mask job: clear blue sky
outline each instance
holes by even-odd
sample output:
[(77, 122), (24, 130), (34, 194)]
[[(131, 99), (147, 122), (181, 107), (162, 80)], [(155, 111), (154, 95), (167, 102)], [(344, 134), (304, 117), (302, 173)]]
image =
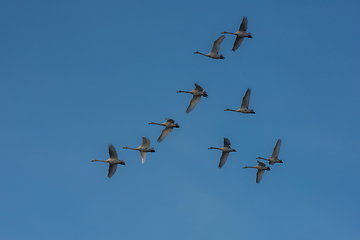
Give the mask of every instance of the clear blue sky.
[[(358, 153), (360, 138), (360, 95), (359, 1), (167, 1), (0, 1), (0, 102), (0, 184), (0, 239), (127, 239), (217, 240), (254, 239), (360, 239), (359, 219), (360, 203), (358, 171), (360, 164)], [(243, 16), (249, 17), (248, 30), (254, 38), (245, 40), (236, 52), (231, 51), (235, 36), (227, 35), (220, 49), (226, 60), (215, 60), (192, 54), (196, 51), (208, 53), (222, 31), (237, 31)], [(256, 156), (269, 157), (278, 138), (283, 139), (279, 157), (285, 163), (272, 166), (272, 170), (265, 173), (260, 184), (255, 183), (255, 169), (242, 169), (256, 164)], [(127, 166), (120, 166), (112, 179), (107, 178), (107, 164), (90, 162), (93, 158), (108, 159), (107, 143), (112, 143)], [(179, 90), (192, 90), (195, 82), (201, 85), (210, 97), (201, 100), (190, 114), (184, 113), (192, 96), (175, 92)], [(138, 147), (142, 136), (148, 137), (157, 152), (147, 154), (147, 161), (142, 166), (139, 153), (122, 149), (123, 146)], [(162, 143), (155, 142), (163, 127), (147, 124), (151, 122), (163, 122), (165, 117), (174, 118), (181, 128), (173, 130)], [(221, 152), (206, 148), (222, 146), (223, 137), (229, 138), (237, 153), (231, 153), (224, 167), (217, 169)], [(250, 104), (257, 114), (251, 115), (222, 111), (226, 108), (238, 108), (248, 87), (252, 89)]]

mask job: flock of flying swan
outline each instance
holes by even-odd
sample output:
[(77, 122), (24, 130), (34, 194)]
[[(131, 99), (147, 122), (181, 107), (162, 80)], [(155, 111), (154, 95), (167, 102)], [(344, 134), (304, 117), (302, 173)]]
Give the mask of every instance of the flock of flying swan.
[[(95, 159), (91, 162), (99, 161), (109, 163), (108, 177), (111, 178), (115, 173), (118, 164), (125, 165), (124, 160), (119, 160), (115, 147), (110, 143), (108, 147), (109, 151), (109, 159), (105, 160), (99, 160)], [(222, 32), (222, 34), (228, 34), (237, 35), (233, 46), (232, 51), (236, 51), (242, 43), (244, 38), (252, 38), (251, 33), (247, 33), (248, 18), (244, 15), (242, 22), (238, 31), (234, 33), (230, 32)], [(195, 89), (188, 91), (176, 91), (179, 93), (188, 93), (193, 95), (193, 96), (185, 113), (190, 113), (195, 107), (202, 97), (208, 97), (207, 92), (199, 85), (195, 83)], [(179, 128), (179, 124), (167, 117), (165, 123), (158, 123), (150, 122), (149, 124), (164, 126), (165, 127), (157, 140), (159, 143), (164, 140), (169, 133), (175, 128)], [(123, 147), (123, 149), (127, 149), (136, 150), (140, 152), (142, 164), (145, 162), (147, 152), (155, 152), (154, 148), (150, 146), (150, 141), (147, 137), (142, 137), (142, 144), (137, 148)], [(216, 149), (222, 151), (218, 168), (222, 168), (224, 165), (228, 157), (230, 152), (237, 152), (229, 146), (231, 145), (229, 138), (224, 138), (224, 144), (221, 148), (209, 147), (209, 149)], [(222, 35), (218, 39), (214, 41), (213, 47), (210, 53), (204, 54), (196, 51), (195, 54), (199, 54), (214, 59), (224, 59), (225, 57), (221, 54), (219, 55), (220, 46), (226, 35)], [(229, 111), (238, 112), (246, 114), (255, 114), (254, 110), (249, 108), (249, 104), (251, 89), (248, 88), (242, 100), (242, 103), (240, 108), (236, 110), (226, 109), (223, 111)], [(281, 139), (278, 139), (270, 158), (257, 157), (257, 159), (268, 161), (270, 165), (274, 165), (276, 163), (284, 163), (278, 159), (281, 143)], [(242, 168), (254, 168), (258, 170), (256, 176), (256, 183), (260, 182), (265, 171), (271, 170), (269, 166), (268, 168), (263, 162), (257, 161), (259, 163), (255, 166), (246, 166)]]

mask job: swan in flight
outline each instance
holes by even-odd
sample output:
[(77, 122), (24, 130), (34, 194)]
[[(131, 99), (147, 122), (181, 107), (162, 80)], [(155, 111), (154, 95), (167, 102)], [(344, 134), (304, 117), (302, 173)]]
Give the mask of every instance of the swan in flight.
[(248, 38), (252, 38), (252, 37), (251, 33), (246, 33), (247, 30), (248, 20), (246, 16), (244, 16), (242, 22), (238, 31), (234, 33), (230, 32), (222, 32), (222, 34), (232, 34), (237, 36), (233, 46), (232, 51), (233, 51), (237, 50), (243, 41), (243, 40), (246, 36)]
[(142, 137), (142, 144), (137, 148), (123, 147), (123, 149), (139, 150), (137, 151), (139, 151), (141, 155), (142, 165), (145, 162), (146, 158), (146, 153), (149, 152), (155, 152), (154, 148), (152, 146), (150, 149), (150, 140), (148, 138), (144, 137)]
[(264, 160), (269, 161), (270, 166), (271, 165), (274, 165), (276, 163), (283, 163), (283, 161), (278, 159), (278, 157), (280, 149), (281, 143), (281, 139), (278, 139), (278, 140), (273, 150), (273, 152), (270, 158), (266, 159), (261, 157), (257, 157), (256, 159), (260, 159)]
[(188, 107), (186, 111), (186, 113), (190, 113), (194, 108), (199, 101), (200, 101), (201, 97), (201, 96), (206, 97), (208, 97), (208, 95), (206, 91), (203, 91), (203, 88), (199, 85), (195, 83), (195, 89), (194, 89), (191, 91), (182, 91), (180, 90), (176, 92), (181, 93), (186, 93), (193, 94), (193, 98), (192, 98)]
[(236, 152), (236, 150), (231, 148), (230, 146), (231, 144), (228, 138), (224, 138), (224, 146), (220, 148), (211, 147), (208, 149), (217, 149), (222, 151), (223, 152), (220, 159), (219, 166), (217, 167), (222, 168), (226, 161), (229, 155), (229, 152)]
[(166, 128), (162, 130), (161, 134), (157, 140), (159, 143), (163, 140), (164, 140), (167, 135), (174, 129), (172, 128), (179, 128), (179, 126), (177, 122), (176, 124), (174, 120), (169, 118), (164, 118), (167, 120), (163, 123), (156, 123), (152, 122), (148, 123), (151, 124), (160, 125), (165, 127)]
[(218, 54), (220, 49), (220, 45), (225, 38), (227, 36), (223, 35), (218, 38), (218, 39), (214, 41), (213, 47), (210, 53), (206, 54), (201, 53), (196, 51), (194, 54), (200, 54), (204, 56), (206, 56), (210, 58), (217, 59), (225, 59), (225, 58), (221, 53), (220, 55)]
[(256, 183), (259, 183), (260, 182), (265, 171), (266, 169), (267, 171), (271, 170), (270, 167), (265, 167), (267, 166), (263, 163), (259, 161), (257, 161), (258, 163), (258, 165), (252, 167), (248, 167), (248, 166), (243, 167), (244, 169), (247, 168), (254, 168), (258, 169), (256, 176)]
[(111, 178), (114, 174), (115, 173), (117, 168), (117, 164), (125, 165), (125, 164), (124, 160), (119, 160), (118, 157), (115, 147), (111, 144), (108, 145), (109, 151), (109, 155), (110, 155), (109, 159), (105, 160), (99, 160), (95, 159), (91, 161), (93, 162), (98, 161), (102, 162), (106, 162), (109, 163), (108, 178)]
[(254, 110), (248, 108), (249, 104), (250, 94), (251, 94), (251, 90), (252, 89), (248, 88), (242, 100), (242, 103), (240, 108), (236, 110), (228, 109), (223, 110), (225, 111), (229, 111), (245, 113), (255, 114)]

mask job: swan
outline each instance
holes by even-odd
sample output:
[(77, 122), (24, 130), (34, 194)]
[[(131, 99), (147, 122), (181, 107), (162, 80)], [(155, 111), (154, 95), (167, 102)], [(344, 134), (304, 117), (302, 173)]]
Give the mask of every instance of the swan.
[(220, 47), (220, 45), (225, 38), (227, 36), (223, 35), (218, 38), (218, 39), (214, 41), (213, 47), (210, 53), (206, 54), (201, 53), (196, 51), (194, 54), (200, 54), (207, 57), (214, 59), (225, 59), (225, 58), (221, 53), (220, 55), (218, 54)]
[(267, 166), (263, 163), (259, 161), (256, 161), (259, 163), (255, 166), (251, 167), (247, 166), (243, 167), (244, 169), (247, 168), (254, 168), (258, 169), (256, 177), (256, 183), (259, 183), (260, 182), (265, 171), (265, 170), (269, 171), (271, 170), (270, 167), (265, 167)]
[(93, 162), (98, 161), (102, 162), (106, 162), (109, 163), (108, 178), (111, 178), (114, 174), (115, 173), (117, 168), (117, 164), (125, 165), (125, 164), (124, 160), (119, 160), (118, 157), (115, 147), (111, 144), (108, 145), (109, 151), (109, 159), (105, 160), (99, 160), (95, 159), (91, 161)]
[(226, 109), (223, 111), (229, 111), (245, 113), (255, 114), (254, 110), (248, 108), (249, 104), (250, 94), (251, 94), (251, 90), (252, 89), (248, 88), (242, 100), (242, 103), (240, 108), (236, 110)]
[(123, 149), (139, 150), (137, 151), (139, 151), (141, 155), (142, 165), (145, 162), (146, 158), (146, 153), (149, 152), (155, 152), (154, 148), (152, 146), (150, 149), (150, 140), (148, 138), (144, 137), (142, 137), (142, 144), (137, 148), (123, 147)]
[(199, 101), (200, 101), (201, 97), (201, 96), (206, 97), (208, 97), (208, 95), (206, 91), (203, 91), (203, 88), (199, 85), (195, 83), (195, 89), (189, 92), (190, 91), (182, 91), (180, 90), (176, 92), (181, 93), (186, 93), (193, 94), (193, 98), (192, 98), (188, 107), (186, 111), (186, 113), (190, 113), (194, 108)]
[(252, 38), (252, 37), (251, 33), (246, 33), (247, 30), (248, 20), (246, 16), (244, 16), (242, 22), (238, 31), (234, 33), (230, 32), (222, 32), (222, 34), (232, 34), (237, 36), (233, 46), (232, 51), (233, 51), (237, 50), (243, 41), (243, 40), (246, 36), (248, 38)]
[(226, 161), (229, 155), (229, 152), (236, 152), (236, 150), (231, 148), (230, 146), (231, 144), (228, 138), (224, 138), (224, 146), (220, 148), (211, 147), (207, 149), (217, 149), (222, 151), (223, 152), (220, 159), (219, 166), (217, 167), (222, 168)]
[(151, 122), (148, 124), (153, 124), (158, 125), (165, 126), (165, 129), (162, 130), (161, 134), (157, 140), (159, 143), (163, 140), (164, 140), (167, 135), (174, 129), (172, 128), (179, 128), (179, 126), (177, 122), (176, 124), (174, 120), (169, 118), (164, 118), (167, 120), (163, 123), (157, 123)]
[(280, 149), (281, 143), (281, 139), (278, 139), (278, 140), (273, 150), (273, 152), (270, 158), (266, 159), (261, 157), (257, 157), (256, 159), (260, 159), (264, 160), (269, 161), (270, 166), (271, 165), (274, 165), (276, 163), (283, 163), (283, 161), (278, 159), (278, 157)]

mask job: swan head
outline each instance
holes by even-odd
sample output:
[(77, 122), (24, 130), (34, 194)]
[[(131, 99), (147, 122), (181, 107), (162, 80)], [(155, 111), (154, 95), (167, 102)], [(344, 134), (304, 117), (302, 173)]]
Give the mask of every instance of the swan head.
[(226, 111), (230, 111), (230, 109), (226, 108), (228, 109), (223, 110)]
[(236, 152), (236, 150), (234, 149), (231, 150), (234, 152)]
[(271, 170), (270, 167), (266, 167), (268, 168), (264, 169), (270, 171)]
[(281, 160), (279, 160), (279, 163), (283, 163), (283, 161)]
[(204, 97), (208, 97), (208, 95), (206, 91), (204, 91), (202, 96)]
[(199, 54), (199, 52), (197, 51), (195, 52), (193, 53), (195, 54)]
[(174, 127), (176, 128), (179, 128), (178, 122), (177, 124), (176, 122)]
[(250, 33), (248, 33), (248, 38), (252, 38), (252, 34)]
[(221, 53), (220, 55), (220, 59), (225, 59), (225, 58)]
[(125, 164), (124, 160), (120, 160), (119, 164), (124, 165), (125, 165)]

